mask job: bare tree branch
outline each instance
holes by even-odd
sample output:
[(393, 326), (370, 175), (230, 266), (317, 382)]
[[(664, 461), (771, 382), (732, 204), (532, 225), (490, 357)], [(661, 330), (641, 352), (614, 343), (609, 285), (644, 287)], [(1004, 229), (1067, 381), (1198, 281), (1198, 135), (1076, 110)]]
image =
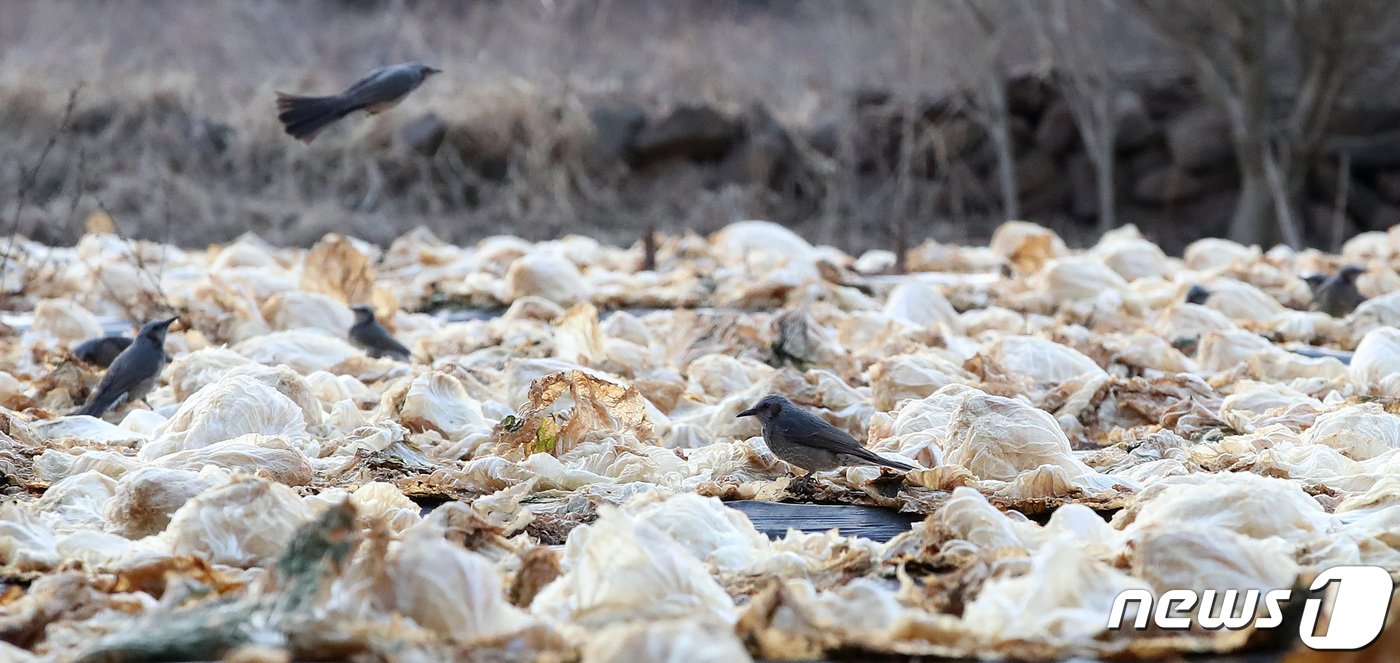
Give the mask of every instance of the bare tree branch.
[(1330, 246), (1330, 251), (1336, 253), (1340, 252), (1343, 242), (1346, 224), (1346, 207), (1348, 203), (1351, 178), (1351, 159), (1349, 154), (1342, 154), (1339, 161), (1337, 191), (1332, 218), (1332, 230)]
[(1326, 129), (1339, 100), (1374, 62), (1374, 49), (1394, 39), (1400, 20), (1387, 0), (1233, 0), (1225, 3), (1208, 0), (1135, 0), (1138, 13), (1162, 38), (1176, 47), (1195, 72), (1203, 94), (1227, 114), (1241, 177), (1241, 193), (1229, 233), (1233, 239), (1253, 243), (1263, 242), (1271, 235), (1266, 218), (1271, 211), (1277, 224), (1277, 237), (1293, 246), (1301, 246), (1298, 208), (1305, 175), (1326, 137)]
[(4, 281), (7, 274), (15, 240), (18, 233), (22, 214), (28, 201), (28, 195), (32, 188), (39, 172), (42, 168), (60, 136), (64, 135), (68, 130), (82, 84), (79, 84), (71, 90), (59, 125), (49, 137), (34, 167), (26, 175), (22, 170), (19, 179), (14, 211), (3, 256), (0, 260), (0, 292), (4, 292)]
[(1009, 106), (1005, 86), (1006, 73), (1002, 64), (1002, 48), (1005, 30), (1003, 22), (975, 0), (961, 0), (951, 5), (956, 10), (959, 21), (967, 30), (955, 30), (955, 34), (967, 33), (972, 41), (958, 49), (965, 57), (963, 62), (955, 63), (950, 73), (970, 91), (965, 97), (968, 102), (968, 116), (980, 124), (990, 135), (996, 155), (998, 188), (1001, 195), (1002, 213), (1007, 218), (1021, 218), (1016, 180), (1014, 147), (1011, 139)]
[(1117, 226), (1114, 177), (1116, 137), (1121, 113), (1119, 99), (1123, 85), (1116, 72), (1109, 66), (1105, 22), (1107, 11), (1104, 6), (1090, 4), (1083, 0), (1055, 0), (1051, 3), (1027, 4), (1023, 6), (1037, 32), (1044, 55), (1052, 65), (1061, 95), (1069, 109), (1095, 173), (1098, 202), (1098, 232), (1103, 233)]

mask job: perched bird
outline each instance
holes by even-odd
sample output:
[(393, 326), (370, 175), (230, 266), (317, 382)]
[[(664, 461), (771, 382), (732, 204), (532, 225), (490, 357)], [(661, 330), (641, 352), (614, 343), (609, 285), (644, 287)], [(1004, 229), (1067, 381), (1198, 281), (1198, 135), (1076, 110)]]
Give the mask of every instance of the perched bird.
[(316, 97), (277, 93), (277, 105), (280, 121), (284, 124), (286, 133), (306, 143), (310, 143), (322, 129), (355, 111), (363, 109), (370, 114), (376, 114), (393, 107), (425, 81), (428, 77), (442, 71), (417, 61), (378, 68), (338, 95)]
[(165, 364), (164, 344), (169, 326), (179, 318), (178, 317), (148, 322), (143, 325), (130, 345), (117, 356), (86, 404), (74, 414), (100, 417), (119, 402), (141, 399), (153, 388)]
[(739, 413), (737, 417), (756, 416), (762, 424), (762, 432), (765, 443), (777, 457), (810, 474), (852, 465), (877, 465), (905, 471), (916, 469), (911, 465), (884, 458), (867, 449), (848, 434), (796, 405), (781, 395), (770, 394), (750, 408)]
[(80, 344), (72, 349), (73, 356), (86, 364), (106, 368), (132, 343), (132, 339), (118, 335), (113, 335), (91, 339)]
[(1201, 285), (1197, 284), (1193, 284), (1188, 290), (1185, 296), (1185, 302), (1200, 305), (1204, 305), (1212, 293)]
[(364, 350), (372, 357), (379, 358), (387, 356), (397, 360), (406, 362), (411, 361), (412, 355), (408, 349), (392, 337), (389, 333), (377, 320), (372, 308), (364, 305), (352, 307), (356, 321), (349, 331), (349, 336), (353, 343)]
[(1356, 354), (1352, 351), (1335, 350), (1326, 348), (1311, 346), (1292, 346), (1284, 348), (1292, 353), (1311, 358), (1333, 358), (1345, 365), (1349, 365)]
[(1367, 299), (1356, 287), (1356, 279), (1365, 272), (1365, 268), (1358, 265), (1345, 265), (1334, 275), (1328, 278), (1314, 291), (1313, 310), (1323, 311), (1334, 317), (1344, 317)]

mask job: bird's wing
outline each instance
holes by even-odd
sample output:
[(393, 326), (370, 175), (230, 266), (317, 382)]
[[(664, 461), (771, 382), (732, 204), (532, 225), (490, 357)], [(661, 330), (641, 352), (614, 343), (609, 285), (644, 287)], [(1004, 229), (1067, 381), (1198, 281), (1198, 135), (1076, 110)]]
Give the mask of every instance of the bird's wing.
[(103, 339), (99, 338), (86, 341), (72, 348), (71, 354), (84, 362), (92, 363), (97, 358)]
[(369, 348), (377, 350), (401, 353), (406, 356), (411, 356), (412, 352), (396, 340), (380, 324), (373, 323), (358, 328), (355, 334), (356, 340)]
[[(137, 370), (141, 359), (137, 353), (123, 351), (112, 363), (93, 393), (93, 400), (104, 399), (114, 400), (137, 386), (149, 376), (146, 371)], [(138, 348), (137, 344), (132, 344), (128, 349)]]
[(809, 446), (837, 453), (856, 454), (865, 450), (852, 436), (821, 419), (814, 416), (808, 416), (799, 420), (795, 420), (793, 424), (783, 427), (785, 433)]
[(377, 69), (339, 95), (342, 101), (350, 108), (360, 108), (396, 100), (412, 91), (420, 80), (415, 74), (398, 66)]
[(910, 465), (888, 460), (869, 450), (844, 431), (817, 417), (805, 418), (802, 424), (790, 427), (785, 432), (800, 440), (806, 445), (835, 453), (857, 457), (875, 464), (902, 469), (914, 469)]
[(363, 90), (372, 85), (374, 82), (388, 73), (392, 66), (388, 66), (375, 69), (370, 72), (340, 93), (340, 96), (347, 97)]
[(409, 349), (399, 342), (386, 334), (384, 343), (380, 349), (407, 357), (411, 357), (412, 353)]

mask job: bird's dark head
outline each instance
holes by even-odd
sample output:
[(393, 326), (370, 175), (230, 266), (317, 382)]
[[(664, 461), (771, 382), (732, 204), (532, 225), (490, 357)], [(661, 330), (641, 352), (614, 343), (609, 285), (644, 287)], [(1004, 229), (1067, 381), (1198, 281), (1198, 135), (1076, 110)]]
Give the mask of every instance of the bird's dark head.
[(1360, 275), (1364, 274), (1366, 270), (1364, 266), (1353, 264), (1349, 264), (1341, 267), (1338, 272), (1338, 276), (1344, 281), (1348, 283), (1354, 283)]
[(166, 319), (150, 321), (144, 324), (138, 332), (138, 336), (149, 340), (159, 345), (163, 345), (170, 325), (179, 319), (178, 316)]
[(1208, 300), (1212, 293), (1209, 290), (1198, 284), (1193, 284), (1188, 290), (1185, 297), (1185, 301), (1192, 304), (1203, 305)]
[(412, 63), (416, 68), (419, 75), (422, 79), (426, 79), (432, 75), (442, 73), (442, 69), (436, 68), (416, 61)]
[(374, 321), (376, 318), (373, 308), (367, 305), (358, 305), (352, 307), (356, 324), (362, 324)]
[(771, 394), (764, 397), (753, 406), (739, 413), (736, 417), (754, 416), (765, 423), (774, 419), (786, 409), (794, 406), (789, 400), (779, 394)]
[(1307, 285), (1311, 289), (1315, 291), (1318, 288), (1325, 282), (1327, 278), (1326, 274), (1320, 273), (1310, 273), (1300, 277)]

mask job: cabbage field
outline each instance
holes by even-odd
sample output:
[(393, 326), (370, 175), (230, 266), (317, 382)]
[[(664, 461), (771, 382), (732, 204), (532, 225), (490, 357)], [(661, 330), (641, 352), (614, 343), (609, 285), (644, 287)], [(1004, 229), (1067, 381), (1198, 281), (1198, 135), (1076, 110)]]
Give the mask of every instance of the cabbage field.
[[(419, 228), (382, 247), (333, 234), (305, 249), (275, 247), (251, 235), (200, 251), (122, 238), (96, 212), (78, 245), (61, 249), (18, 238), (6, 249), (0, 284), (7, 302), (0, 344), (0, 660), (723, 661), (925, 656), (1044, 660), (1078, 657), (1125, 659), (1291, 650), (1298, 629), (1107, 629), (1115, 598), (1127, 590), (1294, 590), (1335, 565), (1373, 565), (1400, 572), (1400, 229), (1356, 235), (1337, 255), (1201, 239), (1173, 258), (1128, 225), (1079, 250), (1033, 223), (1004, 223), (986, 247), (927, 243), (909, 250), (901, 274), (890, 251), (851, 256), (760, 220), (618, 248), (576, 235), (539, 243), (502, 235), (457, 247)], [(802, 480), (765, 445), (758, 422), (735, 416), (769, 393), (780, 393), (880, 454), (916, 466), (911, 472), (856, 465)], [(175, 315), (156, 388), (97, 417), (69, 415), (89, 398), (104, 372), (72, 354), (78, 343)], [(861, 506), (910, 515), (912, 527), (871, 539), (814, 524), (798, 504)], [(369, 305), (413, 361), (370, 356), (348, 338), (353, 305)], [(794, 519), (770, 537), (730, 502), (790, 503)], [(1341, 311), (1322, 280), (1350, 264), (1363, 269), (1351, 287), (1365, 302)], [(1375, 647), (1400, 647), (1392, 628)]]

